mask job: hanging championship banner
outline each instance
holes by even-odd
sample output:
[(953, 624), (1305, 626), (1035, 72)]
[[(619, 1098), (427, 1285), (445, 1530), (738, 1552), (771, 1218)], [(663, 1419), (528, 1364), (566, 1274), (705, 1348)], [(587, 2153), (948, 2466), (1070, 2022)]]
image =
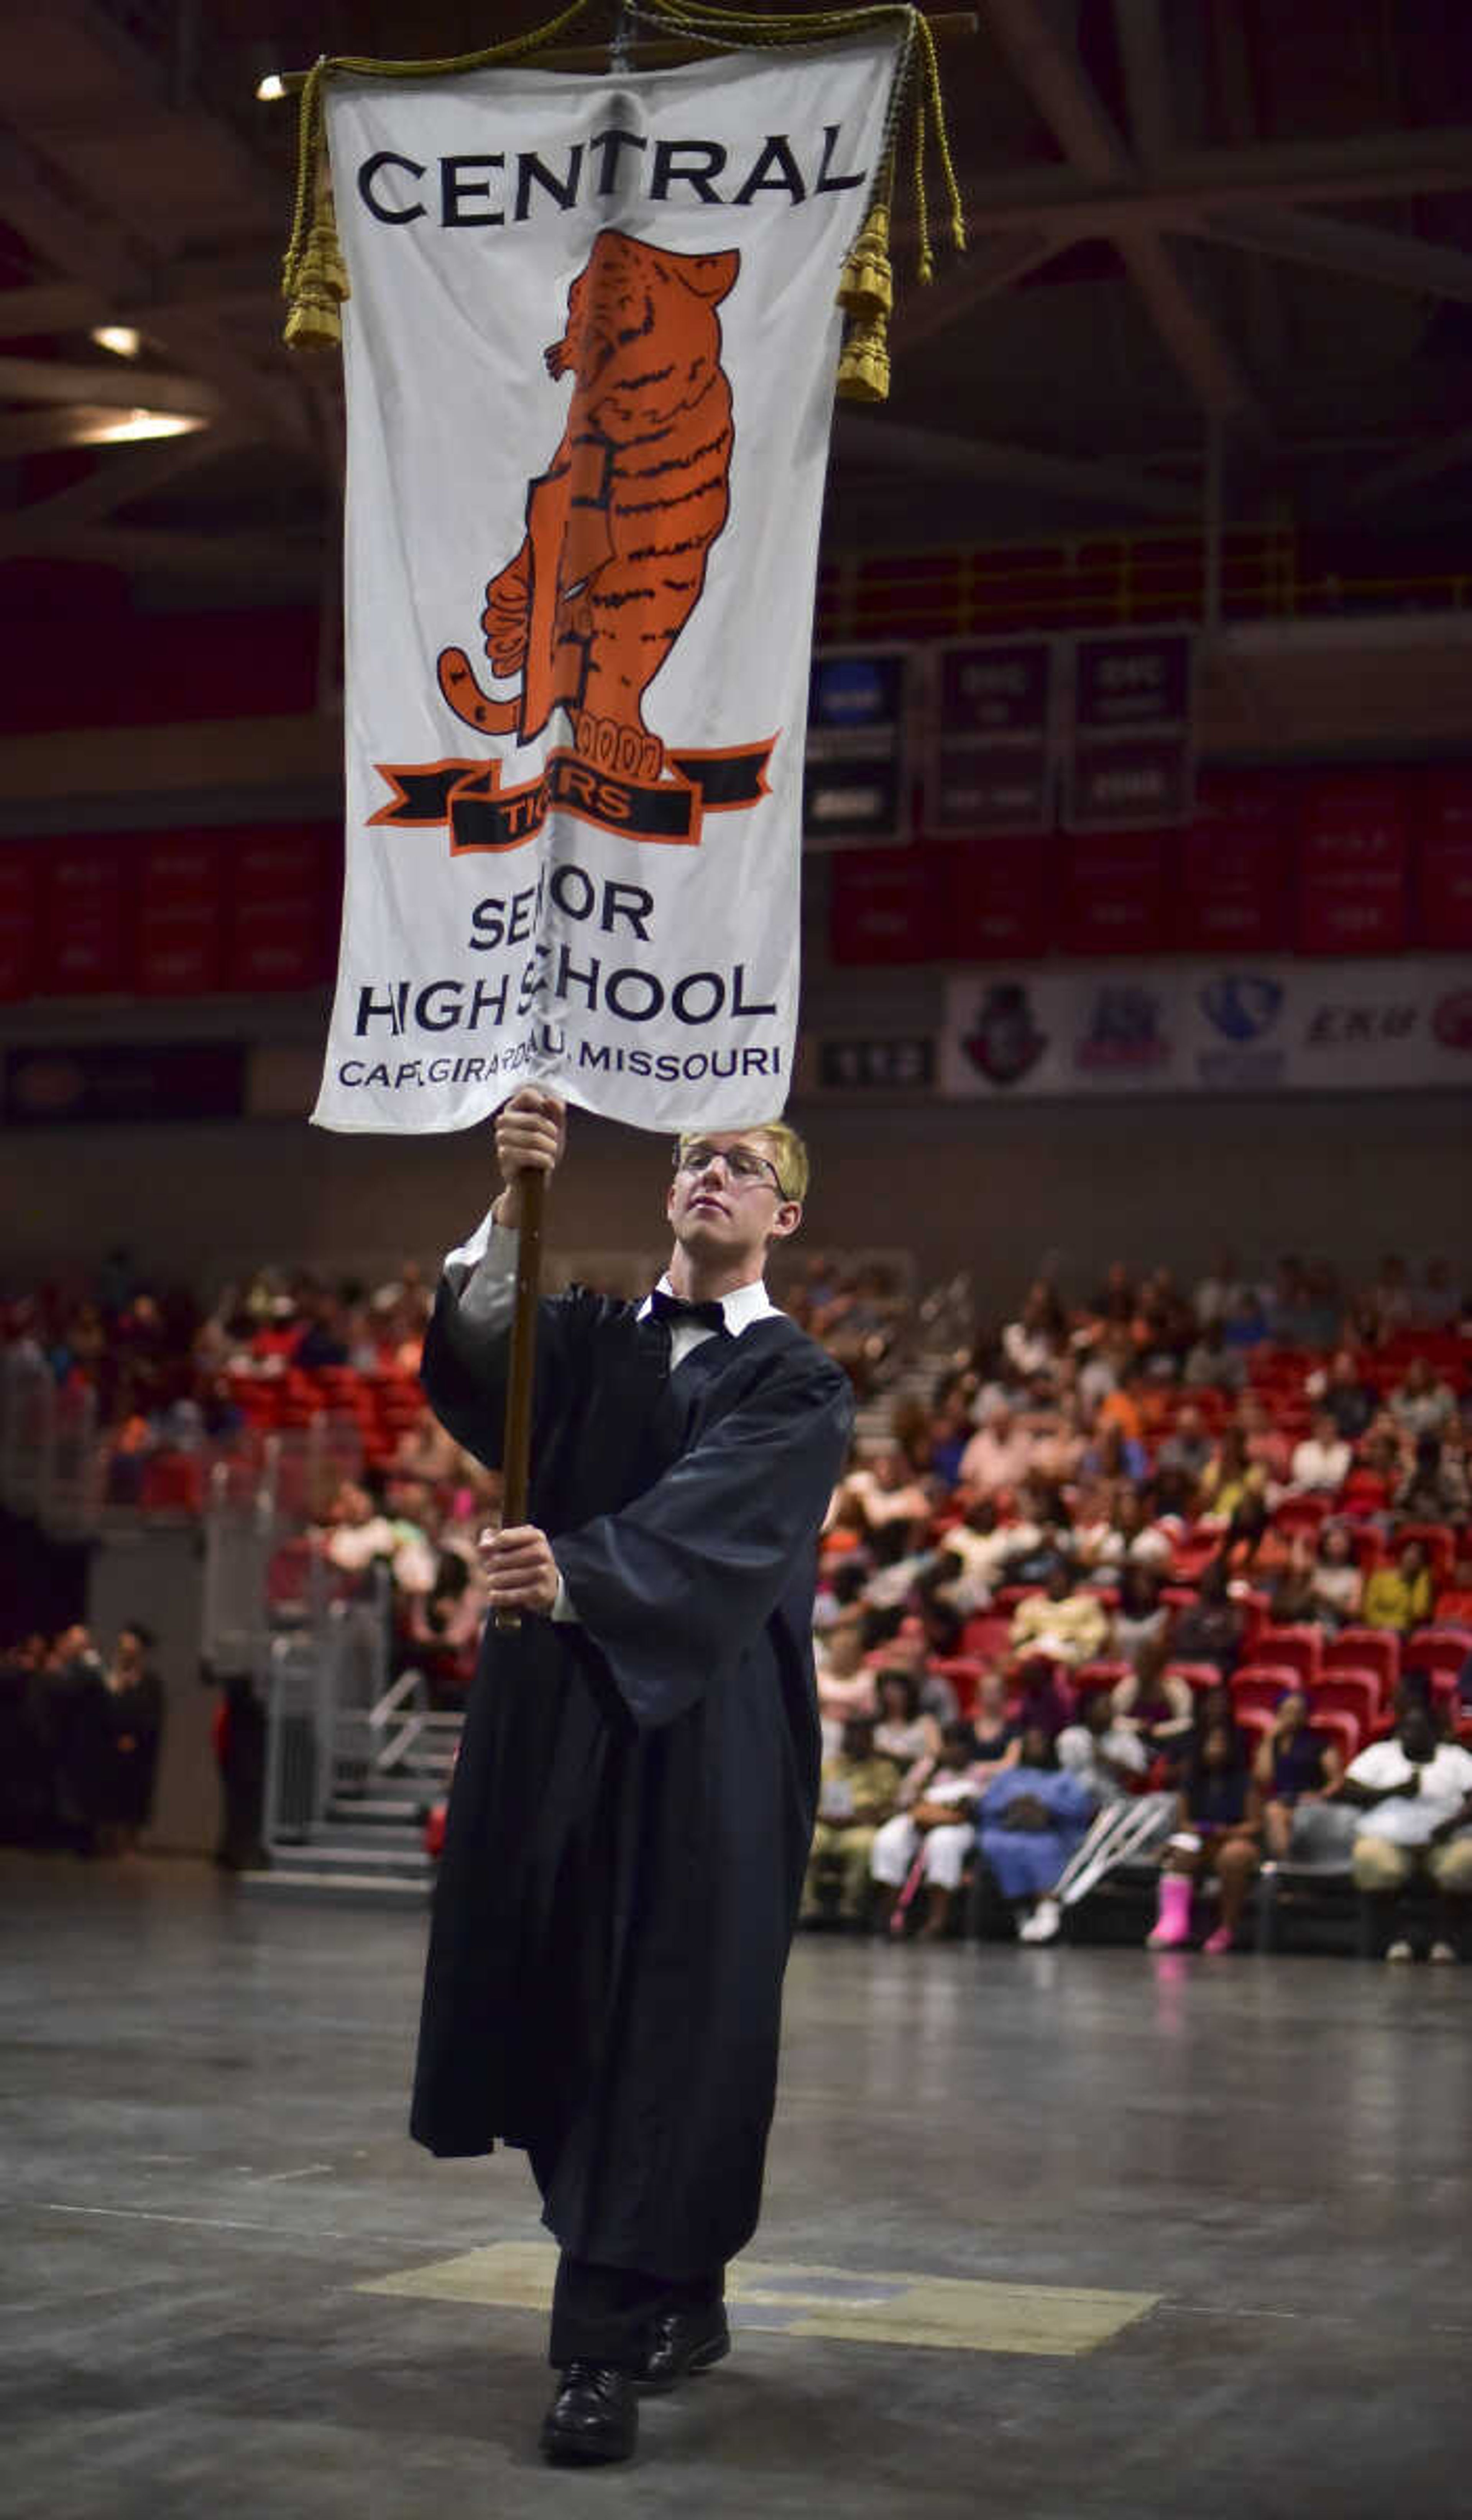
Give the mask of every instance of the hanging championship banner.
[(634, 76), (495, 69), (409, 82), (335, 75), (325, 106), (337, 226), (352, 291), (343, 315), (348, 420), (346, 743), (347, 868), (339, 972), (317, 1121), (343, 1130), (446, 1131), (480, 1121), (519, 1084), (541, 1081), (576, 1104), (648, 1128), (737, 1124), (785, 1101), (795, 1033), (804, 734), (820, 513), (842, 321), (834, 292), (880, 169), (898, 42), (863, 40), (830, 52), (736, 57)]

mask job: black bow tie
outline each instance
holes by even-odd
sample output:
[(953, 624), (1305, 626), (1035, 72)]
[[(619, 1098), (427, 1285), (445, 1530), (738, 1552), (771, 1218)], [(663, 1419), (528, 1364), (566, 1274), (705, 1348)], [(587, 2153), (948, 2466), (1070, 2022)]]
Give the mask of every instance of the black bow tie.
[(684, 1321), (697, 1324), (715, 1332), (729, 1335), (721, 1301), (690, 1302), (679, 1298), (657, 1287), (650, 1295), (650, 1311), (654, 1318), (673, 1327), (675, 1323)]

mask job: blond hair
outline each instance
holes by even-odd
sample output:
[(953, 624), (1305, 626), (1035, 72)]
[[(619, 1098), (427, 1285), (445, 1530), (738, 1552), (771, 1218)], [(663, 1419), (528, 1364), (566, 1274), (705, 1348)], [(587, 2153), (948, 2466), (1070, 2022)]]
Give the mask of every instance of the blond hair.
[[(805, 1199), (810, 1182), (810, 1163), (807, 1149), (801, 1137), (781, 1119), (745, 1124), (740, 1134), (766, 1139), (771, 1148), (772, 1158), (783, 1197), (800, 1203)], [(682, 1133), (679, 1140), (680, 1152), (708, 1136), (708, 1131), (691, 1130)]]

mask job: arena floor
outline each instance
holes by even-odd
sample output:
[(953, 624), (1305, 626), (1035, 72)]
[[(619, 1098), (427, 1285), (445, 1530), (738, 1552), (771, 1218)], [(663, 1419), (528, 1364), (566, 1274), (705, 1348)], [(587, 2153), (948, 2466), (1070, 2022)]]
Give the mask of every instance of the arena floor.
[(544, 2468), (534, 2439), (548, 2385), (539, 2299), (551, 2269), (520, 2160), (434, 2166), (403, 2134), (424, 1917), (245, 1898), (193, 1867), (98, 1868), (0, 1857), (0, 2074), (7, 2119), (0, 2237), (0, 2512), (58, 2520), (369, 2520), (676, 2513), (1004, 2514), (1010, 2520), (1426, 2520), (1465, 2509), (1472, 2440), (1472, 2297), (1467, 2280), (1471, 1973), (1295, 1958), (1215, 1962), (1115, 1950), (900, 1949), (821, 1937), (801, 1941), (790, 1971), (784, 2080), (763, 2228), (736, 2297), (736, 2352), (719, 2371), (646, 2408), (637, 2461), (590, 2476)]

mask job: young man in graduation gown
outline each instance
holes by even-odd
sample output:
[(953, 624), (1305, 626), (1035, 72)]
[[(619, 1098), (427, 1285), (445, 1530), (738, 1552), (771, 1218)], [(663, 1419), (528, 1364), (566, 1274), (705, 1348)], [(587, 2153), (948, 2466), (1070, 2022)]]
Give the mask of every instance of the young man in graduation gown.
[[(413, 2115), (413, 2134), (439, 2155), (489, 2153), (497, 2138), (526, 2149), (559, 2249), (549, 2357), (560, 2378), (541, 2434), (549, 2457), (593, 2462), (627, 2456), (637, 2438), (637, 2391), (669, 2387), (728, 2352), (723, 2271), (755, 2229), (776, 2082), (781, 1992), (815, 1816), (820, 1751), (811, 1643), (817, 1534), (846, 1451), (853, 1409), (845, 1375), (765, 1294), (766, 1252), (798, 1228), (808, 1167), (800, 1140), (779, 1123), (682, 1139), (665, 1208), (675, 1242), (666, 1278), (638, 1307), (574, 1288), (538, 1309), (529, 1522), (484, 1544), (491, 1606), (522, 1613), (510, 1634), (488, 1620), (453, 1787), (428, 1958)], [(496, 1150), (506, 1186), (477, 1236), (448, 1258), (424, 1354), (424, 1386), (448, 1431), (489, 1465), (499, 1463), (522, 1176), (555, 1168), (565, 1118), (555, 1097), (527, 1088), (497, 1116)]]

